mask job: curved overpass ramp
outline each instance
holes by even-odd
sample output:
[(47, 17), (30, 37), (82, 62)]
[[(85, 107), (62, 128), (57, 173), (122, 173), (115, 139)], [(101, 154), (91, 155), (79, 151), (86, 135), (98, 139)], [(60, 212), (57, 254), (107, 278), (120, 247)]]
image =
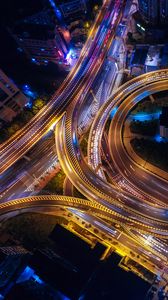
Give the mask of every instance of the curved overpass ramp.
[[(139, 193), (139, 199), (144, 194), (146, 197), (146, 201), (150, 202), (157, 206), (158, 205), (167, 207), (167, 194), (168, 186), (167, 182), (161, 178), (156, 177), (153, 173), (147, 172), (147, 170), (140, 166), (135, 162), (131, 160), (123, 145), (122, 134), (125, 119), (130, 111), (135, 105), (145, 97), (158, 91), (164, 90), (168, 89), (167, 74), (167, 70), (160, 70), (162, 71), (153, 72), (140, 76), (132, 80), (125, 84), (118, 90), (117, 94), (112, 95), (107, 102), (101, 109), (91, 128), (89, 140), (89, 147), (88, 152), (89, 162), (93, 169), (96, 169), (101, 163), (101, 157), (100, 152), (102, 135), (104, 130), (105, 124), (111, 111), (116, 111), (112, 119), (109, 134), (109, 147), (111, 151), (111, 157), (113, 162), (121, 177), (126, 178), (132, 185), (135, 189), (138, 188), (141, 195)], [(102, 177), (102, 170), (100, 169), (98, 174)], [(125, 93), (122, 93), (123, 89)]]
[[(130, 195), (129, 193), (119, 190), (117, 186), (112, 186), (106, 182), (105, 182), (88, 167), (84, 161), (81, 155), (76, 132), (78, 111), (77, 106), (79, 103), (77, 99), (75, 99), (70, 106), (68, 111), (56, 127), (56, 139), (57, 151), (60, 162), (66, 174), (72, 182), (87, 198), (108, 208), (116, 214), (119, 221), (125, 224), (131, 224), (142, 231), (151, 233), (160, 236), (163, 234), (164, 236), (168, 235), (168, 210), (164, 208), (154, 206), (139, 201), (138, 197)], [(117, 91), (115, 99), (120, 99), (128, 94), (131, 95), (132, 92), (143, 86), (147, 87), (152, 83), (160, 81), (167, 86), (168, 72), (166, 71), (161, 74), (160, 72), (148, 74), (146, 74), (133, 80), (132, 84), (128, 83), (124, 85)], [(109, 105), (110, 99), (107, 104), (100, 111), (100, 116), (102, 116), (97, 124), (98, 135), (95, 134), (96, 144), (99, 144), (99, 140), (103, 131), (103, 124), (105, 124), (104, 115), (108, 118), (112, 108), (113, 107)]]

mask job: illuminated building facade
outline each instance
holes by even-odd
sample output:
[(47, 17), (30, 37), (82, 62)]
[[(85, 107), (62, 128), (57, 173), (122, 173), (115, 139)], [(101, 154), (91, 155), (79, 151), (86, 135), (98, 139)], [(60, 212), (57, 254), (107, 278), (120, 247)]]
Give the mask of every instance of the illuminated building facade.
[(163, 26), (166, 24), (168, 24), (168, 1), (166, 0), (159, 0), (161, 1), (155, 0), (139, 0), (139, 10), (144, 19), (149, 25), (154, 26)]
[(13, 27), (10, 31), (12, 35), (16, 41), (20, 49), (24, 51), (29, 59), (33, 62), (39, 64), (46, 64), (49, 62), (57, 63), (64, 59), (68, 51), (68, 44), (70, 40), (70, 36), (68, 31), (66, 28), (62, 28), (58, 24), (57, 20), (50, 14), (50, 11), (41, 11), (35, 15), (28, 17), (25, 19), (20, 21), (16, 24)]
[(168, 24), (168, 1), (166, 0), (160, 0), (160, 18), (163, 25), (166, 24)]
[(67, 0), (69, 1), (63, 0), (58, 0), (57, 2), (63, 17), (66, 21), (70, 23), (73, 21), (81, 19), (85, 19), (86, 18), (86, 14), (87, 14), (87, 16), (90, 11), (89, 7), (89, 2), (86, 0)]
[(4, 72), (0, 69), (0, 119), (6, 121), (6, 122), (10, 122), (21, 110), (22, 108), (27, 102), (28, 101), (24, 94), (20, 91), (14, 83), (6, 76)]

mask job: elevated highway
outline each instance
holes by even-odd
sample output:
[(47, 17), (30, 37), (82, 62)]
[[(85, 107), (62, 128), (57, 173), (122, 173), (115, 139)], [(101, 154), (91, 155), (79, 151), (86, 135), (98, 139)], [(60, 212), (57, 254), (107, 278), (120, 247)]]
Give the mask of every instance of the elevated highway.
[[(157, 207), (155, 204), (151, 205), (148, 203), (143, 203), (139, 201), (138, 197), (131, 195), (127, 192), (120, 190), (117, 186), (113, 186), (105, 182), (88, 167), (83, 159), (79, 146), (77, 137), (76, 128), (78, 113), (79, 102), (78, 99), (74, 99), (70, 106), (68, 111), (57, 125), (56, 128), (56, 139), (57, 151), (60, 162), (66, 174), (75, 186), (89, 199), (105, 206), (114, 211), (120, 222), (137, 227), (144, 232), (148, 232), (157, 236), (167, 235), (168, 223), (167, 224), (168, 216), (168, 212), (167, 208)], [(161, 72), (146, 74), (133, 80), (132, 84), (127, 83), (118, 90), (117, 95), (118, 99), (120, 99), (128, 94), (130, 94), (139, 87), (145, 86), (147, 88), (152, 82), (158, 84), (159, 80), (162, 85), (167, 86), (168, 73), (167, 70), (161, 73)], [(115, 102), (115, 99), (112, 106), (110, 99), (99, 112), (100, 119), (96, 126), (96, 135), (94, 131), (96, 148), (99, 145), (97, 154), (100, 153), (100, 148), (101, 138), (105, 123)], [(139, 100), (143, 97), (139, 94)], [(93, 127), (98, 119), (98, 117), (95, 121)], [(148, 95), (146, 91), (144, 95)]]
[[(90, 200), (76, 199), (72, 197), (57, 196), (41, 196), (22, 198), (0, 204), (1, 221), (5, 215), (40, 208), (53, 209), (57, 207), (67, 207), (86, 220), (104, 229), (107, 234), (112, 234), (113, 229), (108, 225), (110, 221), (116, 223), (123, 228), (124, 235), (122, 242), (128, 243), (130, 248), (136, 246), (137, 251), (141, 243), (141, 251), (148, 248), (145, 244), (145, 236), (150, 235), (164, 239), (168, 239), (168, 222), (167, 192), (166, 181), (162, 184), (163, 198), (154, 193), (156, 179), (149, 177), (153, 175), (145, 171), (130, 159), (123, 146), (122, 139), (122, 130), (126, 116), (136, 103), (154, 92), (167, 89), (168, 83), (168, 70), (153, 72), (138, 77), (125, 84), (116, 91), (100, 110), (94, 121), (90, 132), (88, 157), (89, 166), (85, 161), (80, 150), (77, 131), (77, 126), (80, 112), (85, 103), (85, 99), (100, 73), (101, 68), (105, 60), (111, 43), (115, 36), (115, 31), (122, 18), (125, 1), (105, 1), (102, 10), (99, 14), (77, 64), (65, 81), (46, 107), (40, 111), (26, 127), (7, 142), (0, 146), (1, 151), (0, 174), (6, 170), (36, 143), (47, 131), (53, 122), (57, 123), (55, 134), (56, 148), (60, 163), (67, 176), (74, 186)], [(110, 128), (109, 140), (111, 156), (115, 168), (122, 177), (129, 173), (128, 178), (136, 186), (137, 180), (135, 176), (135, 169), (139, 175), (142, 171), (146, 184), (151, 178), (151, 183), (147, 190), (144, 186), (138, 186), (138, 194), (133, 195), (115, 184), (104, 181), (105, 176), (101, 166), (101, 145), (104, 128), (112, 109), (116, 110)], [(157, 249), (159, 243), (163, 254), (165, 264), (167, 257), (167, 245), (162, 241), (157, 244), (155, 239), (152, 250), (159, 252)], [(144, 198), (140, 197), (140, 188), (148, 197)], [(148, 252), (150, 261), (156, 261), (156, 256), (152, 257)], [(115, 239), (121, 238), (119, 233)], [(102, 220), (107, 220), (106, 226)], [(148, 196), (150, 188), (152, 192)], [(86, 213), (82, 216), (81, 211)]]
[(44, 108), (40, 110), (38, 114), (21, 130), (4, 143), (0, 145), (0, 175), (24, 155), (30, 148), (40, 140), (43, 135), (48, 131), (52, 124), (58, 122), (66, 108), (73, 98), (82, 95), (83, 89), (85, 85), (85, 81), (91, 69), (92, 71), (92, 79), (96, 78), (97, 72), (93, 72), (96, 64), (97, 66), (97, 71), (101, 66), (102, 58), (107, 52), (113, 36), (111, 28), (114, 30), (114, 25), (117, 25), (121, 18), (122, 14), (121, 10), (124, 5), (124, 1), (105, 0), (101, 10), (98, 15), (83, 49), (77, 63), (74, 67), (61, 86), (52, 97), (48, 104), (46, 104)]
[[(168, 89), (168, 81), (164, 81), (160, 82), (154, 83), (146, 87), (143, 87), (138, 90), (138, 95), (136, 91), (124, 101), (118, 108), (117, 112), (112, 120), (109, 132), (109, 139), (110, 151), (118, 171), (122, 176), (124, 178), (134, 186), (135, 186), (142, 192), (154, 199), (155, 204), (164, 206), (168, 208), (168, 200), (167, 196), (168, 188), (168, 181), (162, 178), (162, 170), (160, 170), (160, 177), (155, 172), (155, 168), (151, 166), (151, 170), (148, 170), (140, 157), (136, 157), (136, 161), (132, 159), (124, 146), (123, 133), (124, 123), (129, 113), (134, 107), (136, 102), (143, 100), (143, 96), (145, 93), (152, 94), (159, 91)], [(139, 95), (142, 95), (142, 99), (139, 99)], [(131, 100), (133, 96), (134, 100)]]
[[(151, 202), (155, 205), (158, 205), (167, 207), (167, 198), (166, 191), (168, 187), (167, 182), (161, 178), (156, 177), (152, 172), (152, 174), (145, 169), (136, 162), (133, 162), (130, 158), (124, 147), (122, 137), (122, 132), (125, 120), (130, 111), (140, 101), (149, 95), (157, 91), (166, 90), (168, 86), (167, 77), (168, 75), (167, 71), (168, 70), (148, 73), (128, 82), (119, 89), (116, 94), (112, 95), (106, 104), (102, 107), (94, 121), (90, 133), (88, 147), (88, 153), (89, 163), (94, 170), (101, 161), (101, 157), (100, 153), (102, 136), (106, 122), (112, 110), (114, 112), (114, 116), (112, 118), (109, 134), (109, 146), (111, 154), (109, 158), (112, 160), (115, 167), (123, 179), (127, 179), (135, 190), (139, 189), (139, 199), (146, 195), (146, 201)], [(99, 176), (102, 176), (103, 171), (99, 168)], [(138, 79), (140, 83), (136, 83)]]
[[(100, 205), (95, 204), (83, 199), (81, 199), (56, 195), (41, 195), (18, 199), (14, 201), (10, 201), (0, 205), (0, 218), (1, 222), (20, 214), (27, 212), (37, 212), (57, 215), (68, 218), (70, 222), (70, 219), (91, 232), (95, 236), (94, 228), (98, 229), (96, 234), (98, 239), (102, 240), (103, 235), (103, 241), (108, 246), (115, 248), (129, 256), (130, 254), (130, 250), (137, 255), (138, 262), (151, 270), (155, 273), (159, 274), (164, 268), (167, 262), (167, 255), (166, 244), (155, 240), (151, 240), (149, 245), (144, 234), (140, 234), (132, 231), (128, 228), (124, 226), (119, 228), (111, 228), (108, 222), (112, 223), (113, 217), (111, 211)], [(92, 225), (88, 229), (88, 224)], [(66, 207), (69, 210), (66, 212)]]

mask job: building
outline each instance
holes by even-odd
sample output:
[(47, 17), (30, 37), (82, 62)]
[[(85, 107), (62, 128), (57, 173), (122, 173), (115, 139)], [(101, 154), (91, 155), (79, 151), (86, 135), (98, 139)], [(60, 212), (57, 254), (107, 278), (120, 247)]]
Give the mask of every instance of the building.
[(148, 51), (148, 47), (142, 47), (138, 48), (138, 47), (133, 51), (132, 56), (130, 62), (130, 66), (131, 74), (134, 75), (139, 75), (143, 73), (144, 73), (145, 69), (145, 63), (147, 56)]
[(166, 0), (159, 0), (161, 1), (155, 0), (139, 0), (139, 10), (145, 21), (151, 26), (163, 26), (168, 24), (168, 1)]
[(49, 8), (48, 10), (44, 10), (17, 22), (10, 28), (10, 32), (17, 43), (20, 51), (24, 51), (27, 56), (33, 63), (42, 64), (47, 64), (48, 62), (59, 63), (60, 61), (65, 59), (68, 52), (68, 44), (70, 40), (70, 35), (67, 29), (58, 25), (58, 21), (55, 16)]
[(168, 107), (162, 107), (162, 112), (160, 116), (160, 136), (166, 138), (168, 138)]
[(19, 275), (25, 267), (24, 266), (29, 258), (31, 254), (30, 252), (21, 246), (14, 246), (16, 245), (12, 246), (0, 247), (0, 294), (2, 295), (6, 295), (6, 294), (9, 290), (15, 283)]
[(26, 300), (33, 299), (39, 300), (46, 299), (50, 300), (63, 299), (59, 296), (61, 295), (51, 287), (44, 282), (29, 265), (29, 262), (33, 254), (23, 247), (22, 246), (12, 245), (13, 246), (0, 247), (0, 299), (12, 300), (16, 299), (18, 300), (22, 299)]
[(12, 81), (12, 80), (7, 77), (4, 72), (0, 69), (0, 119), (4, 121), (9, 122), (21, 111), (22, 107), (24, 107), (28, 100), (26, 97), (18, 88)]
[[(84, 299), (109, 299), (122, 300), (120, 299), (139, 300), (146, 299), (145, 297), (148, 290), (150, 286), (150, 284), (139, 277), (134, 275), (128, 268), (125, 272), (120, 266), (121, 256), (113, 251), (110, 256), (106, 258), (106, 260), (101, 263), (95, 272), (93, 277), (90, 280), (84, 292)], [(100, 297), (101, 294), (104, 297)]]
[(21, 256), (26, 254), (30, 252), (29, 251), (21, 246), (19, 246), (15, 245), (17, 246), (12, 246), (0, 247), (0, 261), (2, 258), (2, 260), (7, 257), (8, 259), (8, 257)]
[(70, 23), (73, 21), (82, 19), (86, 19), (87, 16), (90, 11), (88, 8), (89, 8), (89, 1), (85, 0), (58, 0), (57, 3), (64, 19), (69, 23)]
[(82, 240), (78, 237), (65, 228), (57, 224), (50, 235), (50, 237), (55, 245), (51, 248), (47, 247), (47, 248), (40, 249), (35, 252), (30, 262), (30, 265), (32, 269), (36, 270), (37, 274), (39, 274), (40, 278), (55, 288), (67, 297), (71, 299), (78, 299), (80, 294), (87, 282), (91, 275), (99, 264), (100, 263), (100, 259), (106, 248), (103, 244), (97, 243), (94, 248), (91, 248), (89, 244)]
[(162, 68), (163, 69), (168, 67), (168, 44), (165, 44), (163, 48), (161, 50), (161, 57), (160, 68)]
[(11, 289), (7, 295), (5, 299), (8, 300), (16, 300), (14, 299), (21, 300), (28, 300), (32, 299), (33, 300), (48, 300), (65, 299), (62, 297), (61, 299), (60, 297), (52, 288), (48, 287), (45, 283), (41, 282), (35, 278), (31, 278), (30, 280), (27, 280), (23, 282), (15, 284)]
[(141, 265), (137, 262), (131, 258), (127, 256), (126, 256), (124, 257), (123, 257), (119, 264), (120, 267), (127, 271), (131, 271), (138, 276), (144, 280), (150, 283), (153, 283), (156, 277), (156, 275), (152, 272), (146, 268), (142, 265)]
[(168, 23), (168, 1), (166, 0), (161, 0), (159, 1), (160, 3), (160, 18), (161, 22), (163, 25), (167, 25)]

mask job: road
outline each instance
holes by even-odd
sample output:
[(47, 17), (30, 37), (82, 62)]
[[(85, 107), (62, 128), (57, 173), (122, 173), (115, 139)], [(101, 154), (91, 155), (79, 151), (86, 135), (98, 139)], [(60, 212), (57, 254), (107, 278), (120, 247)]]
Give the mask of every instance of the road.
[[(145, 194), (148, 201), (152, 200), (155, 204), (157, 203), (166, 206), (167, 201), (166, 192), (165, 194), (167, 183), (160, 178), (156, 178), (153, 174), (150, 174), (152, 177), (149, 178), (149, 174), (146, 170), (136, 172), (133, 170), (137, 170), (137, 164), (133, 163), (126, 154), (125, 149), (122, 142), (122, 136), (121, 132), (124, 125), (126, 114), (124, 118), (124, 113), (127, 109), (127, 115), (134, 105), (146, 96), (148, 92), (146, 86), (147, 83), (142, 81), (146, 78), (149, 85), (151, 79), (156, 86), (156, 90), (159, 90), (163, 84), (163, 89), (166, 89), (166, 83), (160, 81), (167, 78), (167, 74), (161, 71), (160, 70), (160, 74), (164, 73), (166, 75), (161, 75), (159, 80), (157, 76), (157, 72), (144, 75), (139, 78), (140, 84), (139, 88), (142, 87), (142, 91), (138, 89), (137, 79), (130, 81), (123, 86), (122, 89), (117, 92), (117, 94), (112, 96), (109, 100), (99, 112), (99, 116), (95, 119), (91, 129), (89, 138), (90, 142), (89, 147), (89, 162), (93, 169), (96, 169), (98, 165), (101, 165), (100, 146), (101, 148), (101, 137), (103, 133), (103, 129), (111, 111), (114, 111), (114, 116), (113, 116), (109, 133), (109, 144), (111, 152), (110, 156), (113, 163), (121, 176), (121, 180), (126, 180), (132, 184), (132, 188), (135, 192), (139, 186), (141, 192), (139, 193)], [(125, 157), (121, 155), (120, 149), (117, 146), (122, 144), (122, 150), (125, 154)], [(157, 190), (159, 197), (155, 197), (156, 193), (155, 194), (156, 181), (158, 185)], [(101, 177), (102, 172), (100, 168), (98, 173)], [(143, 173), (141, 177), (142, 181), (140, 179), (137, 175)], [(117, 165), (120, 160), (120, 166), (122, 163), (122, 168)], [(148, 183), (150, 178), (151, 188)], [(113, 129), (117, 127), (119, 129), (116, 131)], [(159, 186), (163, 188), (159, 192)], [(136, 94), (138, 100), (135, 99)], [(156, 198), (160, 198), (156, 201)], [(124, 109), (122, 113), (122, 108)], [(127, 165), (124, 167), (125, 163)], [(124, 89), (124, 92), (121, 90)]]
[[(15, 165), (10, 167), (1, 177), (0, 194), (0, 201), (2, 202), (11, 200), (19, 197), (23, 197), (25, 195), (29, 195), (39, 193), (39, 190), (43, 187), (45, 182), (42, 178), (49, 177), (50, 173), (54, 173), (59, 166), (58, 158), (57, 157), (54, 142), (53, 132), (50, 132), (45, 138), (44, 140), (42, 139), (27, 153), (25, 157), (18, 161)], [(12, 175), (15, 174), (15, 176)]]
[[(163, 270), (166, 262), (165, 251), (165, 245), (157, 245), (160, 247), (159, 256), (155, 248), (157, 244), (152, 242), (150, 246), (146, 241), (148, 241), (143, 234), (141, 243), (137, 237), (137, 233), (132, 233), (129, 231), (115, 228), (115, 229), (110, 228), (107, 222), (101, 220), (100, 216), (111, 220), (111, 211), (101, 206), (90, 202), (86, 200), (71, 197), (57, 196), (41, 196), (29, 197), (12, 201), (7, 202), (0, 205), (0, 220), (6, 220), (9, 218), (25, 212), (38, 212), (52, 214), (61, 214), (61, 210), (63, 217), (70, 218), (81, 225), (88, 230), (88, 224), (89, 226), (89, 231), (94, 234), (94, 228), (98, 229), (97, 235), (101, 240), (103, 232), (103, 240), (108, 244), (114, 243), (120, 251), (122, 250), (125, 254), (130, 255), (130, 248), (133, 255), (134, 255), (134, 259), (139, 263), (144, 265), (148, 269), (152, 269), (154, 273), (158, 273)], [(68, 212), (66, 212), (65, 208), (69, 208), (69, 211), (75, 216), (70, 216)]]
[[(6, 200), (10, 200), (19, 196), (17, 195), (23, 196), (24, 192), (31, 191), (31, 187), (35, 178), (36, 182), (39, 176), (40, 177), (42, 173), (42, 169), (47, 168), (47, 164), (53, 163), (56, 158), (53, 154), (55, 154), (52, 148), (52, 145), (50, 145), (51, 150), (47, 151), (49, 145), (45, 145), (45, 142), (35, 148), (38, 150), (33, 152), (33, 162), (24, 164), (23, 167), (23, 160), (20, 160), (18, 164), (13, 166), (5, 172), (3, 174), (1, 177), (1, 199), (5, 201)], [(94, 49), (95, 44), (89, 43), (89, 45), (91, 48), (91, 54), (93, 54), (93, 58), (91, 55), (91, 61), (94, 57), (93, 65), (99, 54), (99, 50), (102, 48), (104, 52), (105, 43), (106, 45), (109, 38), (107, 50), (108, 49), (111, 39), (109, 39), (110, 31), (109, 33), (110, 22), (110, 18), (114, 18), (114, 22), (117, 16), (114, 10), (111, 14), (111, 9), (114, 5), (113, 1), (109, 4), (109, 8), (105, 2), (105, 8), (107, 9), (102, 9), (101, 16), (98, 16), (98, 20), (101, 21), (104, 14), (104, 21), (102, 21), (102, 28), (98, 29), (97, 35), (95, 35), (96, 43), (100, 45), (100, 49), (97, 47), (96, 52)], [(15, 155), (15, 146), (11, 146), (10, 139), (7, 143), (11, 147), (10, 150), (11, 154), (13, 151), (13, 158)], [(45, 151), (45, 156), (43, 156), (42, 147)], [(25, 143), (26, 148), (28, 151), (29, 146)], [(15, 178), (13, 181), (13, 172), (15, 172)], [(7, 158), (9, 163), (10, 160), (10, 156)], [(95, 27), (90, 31), (93, 32)], [(4, 155), (8, 156), (8, 152)], [(29, 151), (28, 155), (32, 152)], [(103, 31), (104, 35), (101, 35)], [(91, 37), (93, 38), (93, 34)], [(108, 74), (107, 69), (106, 72)]]
[[(168, 185), (167, 181), (162, 178), (155, 175), (154, 168), (150, 171), (148, 171), (141, 162), (141, 159), (136, 159), (136, 162), (131, 159), (124, 146), (123, 141), (122, 134), (123, 130), (124, 122), (131, 109), (135, 106), (137, 101), (141, 101), (145, 95), (145, 93), (155, 93), (155, 91), (163, 90), (167, 89), (167, 85), (168, 81), (167, 80), (160, 82), (156, 82), (148, 86), (150, 87), (143, 87), (137, 90), (124, 100), (122, 104), (118, 105), (118, 109), (111, 123), (111, 127), (109, 133), (109, 141), (111, 153), (117, 169), (122, 176), (135, 187), (140, 190), (140, 194), (142, 192), (153, 197), (155, 204), (163, 205), (168, 208), (167, 195), (168, 189)], [(148, 197), (150, 202), (151, 197)], [(143, 97), (139, 97), (140, 94)]]
[[(76, 123), (78, 111), (75, 106), (79, 104), (78, 99), (75, 99), (70, 106), (69, 110), (56, 127), (56, 138), (57, 154), (65, 172), (74, 185), (89, 199), (93, 200), (107, 206), (117, 213), (117, 217), (125, 223), (127, 222), (139, 227), (139, 223), (142, 231), (150, 232), (156, 235), (165, 235), (168, 226), (167, 221), (168, 212), (167, 209), (155, 206), (145, 202), (143, 203), (138, 201), (138, 197), (130, 194), (124, 191), (120, 191), (116, 186), (112, 187), (107, 183), (106, 183), (90, 169), (88, 167), (84, 161), (80, 152), (76, 131)], [(159, 85), (159, 77), (165, 87), (167, 83), (168, 74), (165, 70), (164, 74), (161, 70), (158, 74), (154, 73), (146, 74), (133, 80), (131, 84), (126, 84), (119, 89), (116, 96), (121, 100), (121, 95), (131, 94), (136, 89), (143, 86), (147, 87), (153, 82)], [(111, 110), (111, 100), (109, 100), (99, 112), (99, 115), (102, 116), (99, 123), (96, 123), (96, 118), (92, 127), (96, 128), (95, 141), (96, 146), (101, 143), (101, 133), (103, 132), (104, 124), (104, 120), (107, 119)], [(105, 116), (104, 112), (108, 112), (107, 116)]]
[[(1, 174), (17, 161), (34, 145), (47, 133), (52, 124), (57, 122), (61, 117), (62, 113), (74, 97), (78, 95), (84, 85), (85, 79), (89, 71), (94, 66), (95, 58), (101, 57), (109, 44), (110, 31), (108, 32), (112, 18), (114, 17), (114, 23), (116, 18), (113, 14), (114, 1), (110, 1), (106, 0), (103, 5), (101, 10), (97, 17), (95, 22), (91, 30), (88, 38), (76, 64), (61, 86), (52, 97), (48, 104), (42, 109), (35, 116), (23, 129), (19, 131), (8, 140), (0, 145), (0, 174)], [(104, 45), (105, 49), (102, 49)]]
[[(91, 201), (61, 196), (32, 196), (5, 202), (0, 205), (0, 213), (2, 218), (8, 215), (13, 216), (14, 212), (19, 213), (27, 209), (46, 207), (46, 212), (49, 207), (63, 206), (78, 210), (75, 213), (85, 220), (108, 234), (112, 235), (129, 249), (133, 249), (137, 252), (148, 256), (151, 262), (158, 262), (158, 268), (163, 266), (160, 261), (161, 257), (166, 262), (167, 256), (167, 245), (162, 241), (155, 238), (168, 239), (168, 213), (165, 189), (167, 190), (165, 181), (163, 198), (155, 194), (153, 188), (156, 184), (156, 177), (148, 185), (148, 189), (142, 189), (142, 185), (138, 186), (136, 177), (143, 171), (145, 178), (142, 183), (149, 180), (149, 173), (136, 166), (136, 170), (128, 155), (123, 148), (121, 131), (126, 117), (132, 107), (146, 96), (153, 92), (166, 89), (168, 81), (168, 70), (155, 72), (138, 77), (120, 87), (107, 99), (108, 93), (105, 94), (101, 104), (105, 103), (96, 115), (90, 131), (89, 144), (89, 166), (85, 161), (80, 150), (77, 130), (81, 111), (87, 110), (86, 100), (91, 89), (98, 85), (102, 68), (105, 63), (110, 48), (116, 37), (117, 30), (124, 14), (125, 1), (105, 1), (101, 10), (91, 31), (77, 63), (63, 84), (45, 108), (41, 110), (27, 126), (8, 141), (1, 146), (1, 159), (0, 168), (3, 180), (2, 192), (6, 188), (8, 179), (5, 177), (9, 169), (15, 163), (46, 134), (53, 123), (56, 123), (55, 139), (56, 143), (56, 152), (60, 163), (67, 176), (74, 186)], [(101, 159), (102, 139), (105, 125), (113, 108), (115, 111), (112, 119), (111, 128), (113, 135), (114, 150), (110, 148), (104, 139), (104, 149), (107, 148), (115, 168), (121, 177), (127, 175), (127, 188), (130, 181), (136, 189), (136, 193), (121, 187), (114, 183), (108, 183), (104, 178), (104, 172)], [(117, 236), (115, 229), (108, 226), (111, 221), (124, 229)], [(43, 150), (39, 150), (36, 162), (30, 170), (37, 169), (37, 163), (41, 168), (41, 164), (38, 160)], [(16, 195), (11, 195), (11, 190), (7, 190), (3, 200), (16, 198)], [(146, 199), (140, 195), (141, 190), (144, 194), (148, 194), (151, 189), (150, 197)], [(20, 184), (16, 181), (12, 183), (16, 191)], [(24, 178), (24, 186), (31, 187)], [(111, 69), (111, 74), (116, 73), (115, 69)], [(118, 49), (118, 45), (114, 43), (114, 49)], [(109, 168), (108, 164), (108, 173), (114, 170)], [(44, 161), (49, 162), (47, 155)], [(49, 155), (53, 153), (49, 147)], [(147, 238), (152, 235), (151, 241)], [(108, 220), (105, 225), (104, 219)], [(82, 212), (87, 210), (87, 214)]]

